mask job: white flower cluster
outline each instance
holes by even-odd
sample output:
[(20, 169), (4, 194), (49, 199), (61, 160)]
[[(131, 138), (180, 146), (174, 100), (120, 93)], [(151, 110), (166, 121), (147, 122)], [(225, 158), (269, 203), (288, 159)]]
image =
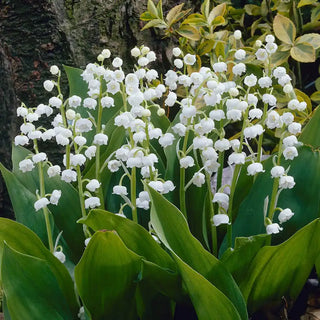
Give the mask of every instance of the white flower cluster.
[[(113, 186), (112, 193), (121, 197), (125, 202), (118, 212), (122, 215), (123, 206), (129, 205), (133, 211), (139, 208), (146, 210), (150, 208), (149, 193), (144, 189), (136, 197), (136, 185), (143, 186), (148, 185), (160, 193), (165, 194), (174, 191), (176, 187), (171, 180), (164, 180), (164, 174), (161, 170), (162, 160), (156, 150), (159, 147), (176, 150), (181, 176), (189, 169), (192, 173), (192, 179), (180, 187), (186, 189), (192, 185), (201, 188), (206, 184), (211, 191), (210, 179), (213, 173), (222, 172), (224, 155), (229, 165), (238, 168), (247, 163), (247, 174), (253, 176), (265, 171), (261, 161), (263, 136), (266, 130), (276, 130), (281, 136), (277, 163), (271, 171), (271, 176), (277, 180), (280, 190), (293, 188), (295, 181), (280, 164), (280, 157), (291, 160), (298, 156), (298, 142), (296, 137), (301, 131), (301, 125), (295, 121), (295, 114), (305, 110), (306, 104), (296, 99), (291, 83), (291, 79), (284, 67), (278, 67), (272, 70), (269, 63), (271, 55), (278, 49), (273, 35), (268, 35), (263, 43), (257, 43), (258, 49), (255, 55), (258, 62), (268, 66), (261, 77), (253, 73), (246, 75), (246, 63), (247, 52), (243, 49), (234, 50), (234, 59), (226, 62), (219, 60), (211, 64), (212, 68), (202, 67), (197, 71), (186, 73), (187, 67), (195, 65), (198, 57), (190, 53), (185, 54), (178, 48), (173, 48), (175, 70), (169, 70), (164, 75), (162, 84), (157, 71), (150, 66), (156, 59), (156, 54), (146, 46), (136, 47), (131, 50), (131, 54), (137, 61), (134, 70), (126, 75), (122, 69), (123, 61), (118, 57), (111, 59), (111, 53), (107, 48), (98, 55), (99, 64), (89, 62), (81, 76), (88, 86), (87, 97), (83, 99), (75, 94), (64, 101), (61, 95), (51, 97), (47, 105), (42, 104), (33, 110), (22, 106), (18, 108), (17, 115), (23, 117), (24, 122), (21, 126), (21, 134), (15, 138), (15, 144), (23, 146), (32, 141), (55, 139), (56, 143), (67, 148), (63, 160), (64, 168), (50, 164), (46, 174), (50, 177), (60, 176), (66, 183), (78, 182), (78, 188), (86, 187), (82, 194), (83, 208), (88, 209), (99, 207), (103, 204), (100, 175), (103, 170), (122, 174), (119, 184)], [(105, 110), (116, 107), (117, 97), (121, 97), (122, 109), (115, 114), (112, 125), (126, 131), (126, 142), (100, 163), (101, 155), (100, 150), (110, 143), (101, 117), (95, 120), (91, 114), (95, 109), (100, 116)], [(218, 210), (212, 217), (212, 223), (217, 226), (230, 223), (229, 196), (223, 191), (225, 186), (218, 186), (216, 193), (211, 195), (212, 201)], [(174, 106), (181, 107), (173, 125), (166, 131), (162, 128), (155, 126), (154, 117), (161, 117)], [(24, 172), (30, 171), (39, 163), (49, 163), (46, 154), (39, 152), (19, 163), (20, 170)], [(278, 104), (276, 96), (272, 93), (274, 84), (282, 86), (285, 94), (291, 98), (286, 108), (277, 108)], [(81, 171), (89, 160), (96, 161), (96, 177), (89, 179), (82, 179)], [(242, 132), (234, 139), (229, 139), (224, 128), (234, 122), (242, 122)], [(38, 128), (33, 124), (43, 115), (50, 116), (55, 113), (50, 129)], [(47, 79), (43, 86), (50, 93), (60, 83)], [(279, 214), (280, 223), (287, 221), (294, 214), (286, 209)], [(47, 197), (41, 197), (36, 203), (37, 210), (49, 204)], [(275, 233), (282, 229), (267, 224), (267, 233)], [(237, 29), (233, 36), (238, 43), (241, 38), (241, 32)], [(60, 75), (60, 71), (52, 66), (52, 75)], [(87, 117), (80, 116), (79, 108), (87, 111)], [(124, 184), (125, 179), (131, 182), (129, 192)], [(50, 202), (57, 205), (58, 199), (53, 197)], [(110, 59), (110, 67), (105, 66), (106, 59)], [(177, 91), (185, 93), (181, 100)], [(88, 133), (92, 134), (93, 139), (88, 139)]]

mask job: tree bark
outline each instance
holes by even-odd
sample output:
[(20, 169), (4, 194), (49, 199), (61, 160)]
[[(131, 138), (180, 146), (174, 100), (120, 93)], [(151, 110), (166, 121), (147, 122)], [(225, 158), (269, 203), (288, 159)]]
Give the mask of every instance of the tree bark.
[[(43, 88), (43, 81), (50, 78), (49, 67), (55, 63), (61, 68), (63, 64), (79, 67), (83, 67), (89, 62), (93, 62), (102, 49), (108, 48), (116, 55), (121, 57), (132, 67), (130, 49), (136, 45), (145, 44), (157, 52), (160, 69), (167, 60), (166, 53), (168, 47), (173, 46), (168, 40), (161, 40), (153, 30), (140, 31), (142, 26), (138, 16), (147, 9), (147, 0), (30, 0), (3, 0), (0, 5), (0, 134), (0, 161), (9, 169), (11, 165), (11, 142), (19, 130), (21, 119), (16, 119), (16, 108), (23, 102), (29, 107), (35, 107), (40, 103), (45, 103), (50, 96)], [(13, 216), (8, 195), (2, 177), (0, 177), (0, 216)], [(163, 0), (164, 12), (180, 2), (173, 0)], [(202, 0), (187, 0), (186, 7), (199, 6)]]

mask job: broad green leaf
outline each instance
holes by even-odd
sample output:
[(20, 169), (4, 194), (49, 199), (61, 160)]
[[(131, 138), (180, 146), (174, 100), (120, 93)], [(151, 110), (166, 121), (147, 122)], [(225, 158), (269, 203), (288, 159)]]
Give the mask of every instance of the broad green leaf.
[(0, 163), (0, 169), (3, 177), (6, 184), (7, 188), (12, 204), (16, 219), (25, 225), (37, 234), (44, 244), (48, 245), (46, 229), (44, 217), (42, 212), (36, 212), (34, 208), (34, 204), (37, 199), (35, 194), (28, 189), (23, 185), (20, 182), (14, 174), (8, 170)]
[(67, 303), (56, 278), (54, 274), (46, 261), (35, 257), (18, 252), (11, 248), (5, 243), (2, 260), (2, 271), (3, 289), (5, 293), (7, 306), (12, 320), (19, 320), (22, 318), (26, 320), (43, 320), (41, 319), (55, 320), (60, 319), (62, 320), (75, 319)]
[(266, 235), (260, 235), (249, 237), (239, 237), (235, 239), (235, 245), (234, 249), (229, 248), (223, 255), (220, 260), (225, 266), (228, 270), (233, 276), (237, 283), (246, 275), (248, 271), (248, 267), (256, 255), (259, 250), (264, 246), (269, 244), (270, 238), (272, 236), (264, 234)]
[[(46, 261), (59, 285), (69, 306), (73, 314), (78, 314), (78, 306), (76, 301), (73, 282), (65, 266), (48, 251), (35, 233), (21, 224), (11, 220), (3, 218), (0, 218), (0, 258), (3, 252), (4, 242), (14, 250), (22, 254), (28, 255)], [(20, 268), (20, 273), (24, 269)]]
[(296, 29), (294, 23), (288, 18), (282, 15), (278, 14), (277, 14), (273, 22), (273, 29), (275, 34), (278, 39), (285, 43), (293, 45), (296, 35)]
[[(181, 282), (179, 276), (176, 272), (176, 266), (171, 257), (167, 254), (144, 228), (128, 219), (123, 218), (102, 210), (92, 210), (86, 218), (79, 221), (85, 223), (95, 231), (104, 229), (111, 230), (115, 230), (128, 249), (129, 249), (144, 258), (138, 286), (138, 292), (136, 297), (138, 305), (138, 313), (143, 315), (147, 320), (153, 308), (160, 308), (155, 314), (161, 318), (164, 312), (169, 316), (168, 305), (168, 300), (165, 296), (169, 297), (177, 301), (181, 300), (182, 296)], [(154, 303), (160, 299), (161, 303)], [(143, 297), (142, 302), (138, 297)]]
[(200, 39), (200, 37), (201, 37), (199, 32), (196, 28), (189, 25), (181, 25), (177, 32), (182, 36), (188, 39), (192, 40), (196, 40), (196, 41)]
[(193, 237), (189, 230), (187, 223), (182, 213), (171, 203), (151, 188), (148, 188), (152, 204), (151, 213), (151, 223), (161, 241), (165, 244), (165, 246), (173, 252), (193, 269), (201, 274), (228, 297), (237, 309), (242, 319), (247, 319), (246, 308), (243, 302), (243, 299), (236, 284), (231, 276), (223, 266), (220, 261), (203, 248), (199, 241)]
[(304, 285), (319, 255), (320, 239), (320, 220), (316, 219), (293, 235), (290, 239), (277, 246), (266, 246), (262, 248), (248, 266), (247, 271), (239, 281), (239, 285), (247, 302), (249, 312), (254, 312), (263, 305), (274, 303), (279, 306), (283, 296), (288, 301), (296, 299)]
[(188, 292), (197, 314), (199, 320), (216, 319), (218, 318), (226, 320), (231, 320), (242, 319), (236, 308), (225, 295), (214, 286), (204, 277), (193, 269), (177, 256), (174, 256), (182, 276), (183, 282)]
[(145, 259), (167, 269), (174, 271), (176, 268), (175, 264), (170, 256), (160, 246), (146, 230), (141, 226), (133, 222), (132, 220), (121, 217), (107, 211), (94, 209), (90, 211), (89, 215), (85, 218), (79, 220), (79, 222), (85, 224), (95, 231), (106, 229), (107, 230), (115, 230), (121, 239), (128, 248)]
[(312, 99), (310, 100), (312, 100), (319, 104), (320, 102), (320, 91), (317, 91), (313, 93), (310, 98)]
[(318, 106), (313, 112), (311, 119), (309, 121), (302, 131), (302, 132), (299, 138), (299, 141), (303, 142), (304, 144), (309, 145), (313, 148), (318, 149), (320, 146), (320, 134), (319, 130), (320, 114), (320, 109)]
[(300, 8), (304, 6), (313, 4), (319, 2), (316, 0), (300, 0), (297, 6), (297, 8)]
[(134, 298), (138, 277), (141, 267), (141, 257), (129, 250), (114, 231), (97, 231), (90, 241), (79, 263), (75, 268), (75, 279), (79, 294), (83, 302), (93, 319), (99, 320), (108, 319), (137, 319), (137, 313)]
[(312, 33), (307, 33), (309, 34), (304, 34), (304, 35), (296, 39), (295, 43), (308, 43), (308, 44), (312, 45), (315, 50), (319, 48), (320, 46), (320, 34)]
[(314, 62), (316, 58), (315, 51), (315, 50), (311, 44), (305, 43), (295, 43), (295, 45), (291, 48), (290, 52), (292, 57), (293, 58), (298, 61), (307, 63), (310, 62)]
[[(290, 164), (290, 170), (288, 174), (293, 176), (296, 184), (292, 189), (283, 190), (279, 196), (278, 207), (285, 209), (290, 208), (295, 214), (289, 221), (284, 224), (284, 230), (280, 233), (273, 236), (273, 241), (278, 243), (287, 239), (299, 229), (315, 219), (319, 216), (320, 208), (320, 156), (319, 151), (313, 151), (309, 146), (298, 147), (299, 156), (292, 161), (281, 159), (281, 165), (287, 168)], [(263, 210), (265, 198), (271, 196), (273, 181), (270, 174), (270, 170), (272, 167), (272, 157), (263, 162), (265, 172), (258, 175), (248, 195), (241, 203), (236, 220), (233, 224), (233, 239), (237, 237), (247, 237), (265, 233), (264, 219)], [(226, 248), (226, 243), (224, 242), (220, 249), (222, 253)], [(273, 219), (277, 223), (277, 213)], [(308, 165), (308, 170), (304, 170), (307, 163)]]
[[(84, 236), (81, 226), (75, 222), (81, 217), (81, 212), (79, 196), (78, 192), (72, 185), (62, 181), (60, 177), (55, 177), (49, 178), (47, 174), (48, 165), (44, 165), (44, 176), (46, 193), (51, 193), (54, 189), (61, 190), (61, 196), (58, 206), (52, 205), (48, 207), (53, 216), (55, 224), (60, 231), (63, 231), (63, 238), (67, 243), (71, 250), (71, 257), (74, 262), (77, 262), (80, 258), (82, 254), (84, 245)], [(13, 173), (26, 188), (35, 195), (37, 190), (39, 189), (39, 173), (37, 167), (30, 172), (22, 173), (19, 169), (19, 162), (27, 157), (27, 155), (32, 153), (30, 151), (20, 146), (13, 146), (12, 151)], [(28, 213), (24, 213), (16, 220), (25, 224), (23, 219), (33, 219), (39, 216), (43, 219), (43, 215), (39, 212), (28, 216)]]
[(214, 19), (218, 17), (218, 16), (222, 16), (222, 18), (225, 14), (226, 10), (227, 7), (225, 2), (214, 7), (211, 11), (209, 15), (207, 20), (209, 25), (211, 25)]
[(147, 320), (150, 319), (160, 320), (165, 319), (173, 319), (173, 310), (170, 299), (177, 301), (183, 301), (182, 294), (182, 284), (179, 276), (179, 282), (177, 282), (175, 274), (171, 273), (155, 264), (148, 261), (142, 260), (142, 267), (136, 292), (136, 299), (139, 318)]

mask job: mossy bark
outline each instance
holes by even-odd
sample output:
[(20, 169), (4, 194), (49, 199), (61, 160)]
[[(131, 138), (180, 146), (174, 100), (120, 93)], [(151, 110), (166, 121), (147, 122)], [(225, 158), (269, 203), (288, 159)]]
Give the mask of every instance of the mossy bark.
[[(108, 48), (116, 55), (120, 56), (126, 61), (127, 65), (131, 65), (130, 49), (137, 44), (144, 44), (149, 46), (158, 53), (159, 67), (166, 61), (166, 49), (170, 46), (167, 40), (161, 40), (153, 30), (140, 31), (142, 26), (139, 16), (147, 8), (147, 0), (47, 0), (2, 0), (0, 7), (0, 148), (0, 160), (6, 167), (10, 167), (11, 141), (18, 132), (21, 120), (15, 118), (16, 109), (22, 101), (29, 107), (34, 107), (41, 103), (45, 103), (50, 96), (42, 88), (43, 81), (50, 77), (49, 69), (54, 63), (60, 67), (64, 64), (82, 68), (89, 62), (95, 61), (97, 55), (104, 48)], [(9, 199), (2, 179), (0, 176), (0, 216), (12, 216)], [(163, 0), (164, 10), (168, 10), (180, 2), (175, 0)], [(201, 0), (194, 1), (190, 0), (186, 2), (186, 7), (199, 5)]]

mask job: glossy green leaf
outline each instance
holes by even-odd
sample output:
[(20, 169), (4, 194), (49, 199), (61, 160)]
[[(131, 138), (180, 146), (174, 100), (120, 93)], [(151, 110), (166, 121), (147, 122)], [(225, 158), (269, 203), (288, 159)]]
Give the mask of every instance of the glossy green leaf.
[(316, 58), (315, 51), (314, 47), (310, 44), (305, 42), (303, 43), (295, 43), (293, 47), (292, 47), (290, 51), (292, 58), (300, 62), (304, 62), (306, 63), (310, 62), (314, 62)]
[[(177, 301), (182, 300), (182, 291), (180, 278), (176, 271), (176, 266), (171, 257), (167, 254), (144, 228), (128, 219), (125, 219), (121, 217), (103, 210), (92, 210), (86, 218), (79, 221), (86, 224), (95, 231), (104, 229), (111, 230), (115, 230), (128, 249), (129, 249), (144, 258), (141, 272), (140, 274), (136, 296), (139, 315), (143, 318), (148, 319), (148, 315), (153, 314), (161, 319), (168, 318), (171, 313), (169, 306), (169, 297)], [(153, 311), (157, 308), (158, 312)]]
[(145, 30), (149, 28), (165, 28), (167, 27), (163, 20), (159, 19), (154, 19), (150, 21), (145, 25), (144, 26), (141, 30), (141, 31)]
[(311, 10), (311, 22), (318, 22), (319, 24), (319, 21), (316, 21), (320, 19), (320, 6), (319, 4)]
[(174, 271), (176, 267), (174, 262), (167, 252), (166, 253), (147, 231), (147, 230), (138, 224), (134, 223), (133, 221), (103, 210), (94, 209), (90, 211), (89, 215), (85, 218), (78, 221), (85, 224), (95, 231), (102, 230), (115, 230), (128, 249), (143, 257), (147, 260), (167, 269)]
[[(293, 176), (295, 180), (295, 184), (294, 188), (282, 191), (279, 198), (278, 207), (284, 208), (290, 208), (295, 214), (289, 221), (284, 224), (284, 230), (280, 233), (273, 236), (273, 241), (278, 243), (287, 239), (298, 230), (319, 216), (320, 208), (320, 156), (319, 151), (313, 151), (308, 145), (298, 148), (299, 156), (292, 161), (281, 159), (281, 165), (286, 168), (290, 165), (289, 175)], [(233, 225), (233, 239), (237, 237), (247, 237), (265, 233), (264, 219), (263, 210), (265, 198), (271, 195), (273, 180), (270, 174), (270, 170), (272, 167), (272, 159), (270, 158), (264, 162), (265, 172), (258, 175), (248, 195), (240, 205), (237, 217)], [(221, 252), (227, 249), (225, 241), (221, 248)], [(277, 213), (273, 219), (277, 223)], [(305, 169), (308, 163), (308, 170)]]
[(205, 250), (198, 240), (192, 236), (185, 219), (182, 213), (171, 203), (151, 188), (148, 188), (152, 204), (151, 213), (151, 221), (152, 225), (160, 239), (167, 247), (192, 268), (201, 274), (228, 297), (236, 307), (242, 319), (247, 319), (246, 308), (239, 290), (232, 277), (218, 259)]
[(296, 37), (296, 29), (294, 23), (288, 18), (282, 15), (278, 14), (277, 14), (273, 21), (273, 29), (275, 34), (278, 39), (285, 43), (294, 45), (293, 44)]
[(204, 55), (212, 51), (213, 48), (215, 44), (215, 41), (213, 40), (205, 40), (199, 45), (197, 49), (197, 53), (201, 56), (202, 55)]
[(269, 244), (270, 239), (270, 235), (265, 234), (249, 237), (239, 237), (235, 239), (235, 246), (233, 249), (229, 248), (223, 255), (220, 260), (225, 265), (228, 270), (233, 276), (237, 283), (239, 283), (243, 277), (247, 276), (248, 268), (251, 262), (254, 258), (259, 250), (264, 246)]
[(225, 295), (215, 287), (203, 276), (194, 270), (177, 256), (176, 257), (176, 261), (182, 276), (184, 284), (188, 292), (197, 314), (199, 320), (216, 319), (218, 318), (226, 320), (231, 320), (242, 319), (235, 307)]
[(2, 259), (2, 279), (3, 289), (5, 293), (7, 306), (12, 320), (18, 320), (22, 319), (29, 320), (41, 320), (46, 319), (51, 320), (66, 320), (74, 318), (62, 292), (58, 282), (54, 274), (46, 261), (41, 259), (20, 253), (14, 250), (5, 244)]
[[(71, 258), (75, 263), (79, 260), (82, 254), (84, 246), (84, 238), (82, 227), (75, 222), (82, 216), (80, 205), (79, 195), (76, 189), (70, 184), (62, 181), (60, 177), (55, 177), (49, 178), (47, 174), (48, 165), (44, 165), (44, 176), (46, 193), (51, 193), (54, 189), (61, 190), (61, 196), (58, 206), (52, 205), (48, 207), (54, 218), (54, 222), (59, 230), (63, 232), (63, 238), (66, 242), (71, 250)], [(24, 173), (19, 170), (19, 162), (27, 157), (27, 155), (31, 153), (30, 151), (20, 146), (13, 146), (12, 152), (13, 170), (13, 174), (33, 196), (33, 204), (36, 200), (35, 194), (39, 187), (39, 178), (38, 169), (36, 168), (29, 172)], [(30, 223), (34, 223), (37, 228), (40, 217), (43, 221), (43, 216), (40, 212), (35, 213), (33, 206), (26, 204), (26, 207), (30, 207), (30, 213), (23, 211), (23, 201), (18, 201), (18, 204), (14, 203), (17, 201), (12, 200), (13, 206), (18, 205), (22, 205), (22, 212), (14, 210), (18, 221), (26, 225), (35, 231)], [(24, 221), (30, 221), (27, 225)], [(19, 199), (28, 199), (23, 197)], [(44, 228), (43, 222), (39, 226), (43, 224), (42, 228)]]
[(301, 136), (300, 134), (299, 140), (305, 144), (317, 149), (318, 148), (320, 147), (320, 132), (319, 128), (320, 116), (320, 109), (318, 106), (313, 112), (311, 119), (309, 121), (302, 131)]
[[(65, 266), (48, 251), (35, 233), (23, 225), (14, 221), (0, 217), (0, 258), (3, 252), (4, 242), (14, 250), (22, 254), (28, 255), (46, 261), (59, 285), (69, 306), (73, 314), (77, 314), (78, 308), (74, 291), (74, 284)], [(24, 269), (20, 268), (20, 273)]]
[(254, 312), (263, 305), (273, 303), (277, 305), (281, 304), (282, 297), (289, 301), (295, 300), (303, 287), (320, 253), (319, 249), (320, 245), (320, 221), (317, 219), (300, 230), (285, 242), (277, 246), (267, 246), (262, 248), (248, 266), (247, 272), (239, 281), (239, 285), (247, 302), (249, 312)]
[(171, 298), (175, 301), (180, 301), (182, 299), (182, 286), (181, 281), (177, 282), (175, 274), (171, 273), (148, 261), (143, 260), (143, 262), (135, 297), (136, 299), (138, 314), (140, 318), (145, 320), (152, 319), (158, 320), (167, 319), (173, 319), (173, 311)]
[(104, 231), (97, 231), (90, 241), (79, 263), (75, 269), (75, 280), (81, 298), (84, 304), (90, 313), (92, 319), (100, 320), (107, 319), (123, 319), (127, 320), (132, 319), (137, 319), (137, 312), (134, 298), (138, 277), (141, 267), (141, 257), (129, 250), (114, 231)]
[(37, 199), (35, 194), (25, 187), (17, 178), (13, 173), (8, 170), (0, 163), (0, 167), (1, 173), (6, 185), (17, 221), (22, 223), (25, 225), (37, 234), (44, 244), (48, 245), (46, 229), (44, 217), (42, 213), (36, 212), (34, 208), (34, 204)]

